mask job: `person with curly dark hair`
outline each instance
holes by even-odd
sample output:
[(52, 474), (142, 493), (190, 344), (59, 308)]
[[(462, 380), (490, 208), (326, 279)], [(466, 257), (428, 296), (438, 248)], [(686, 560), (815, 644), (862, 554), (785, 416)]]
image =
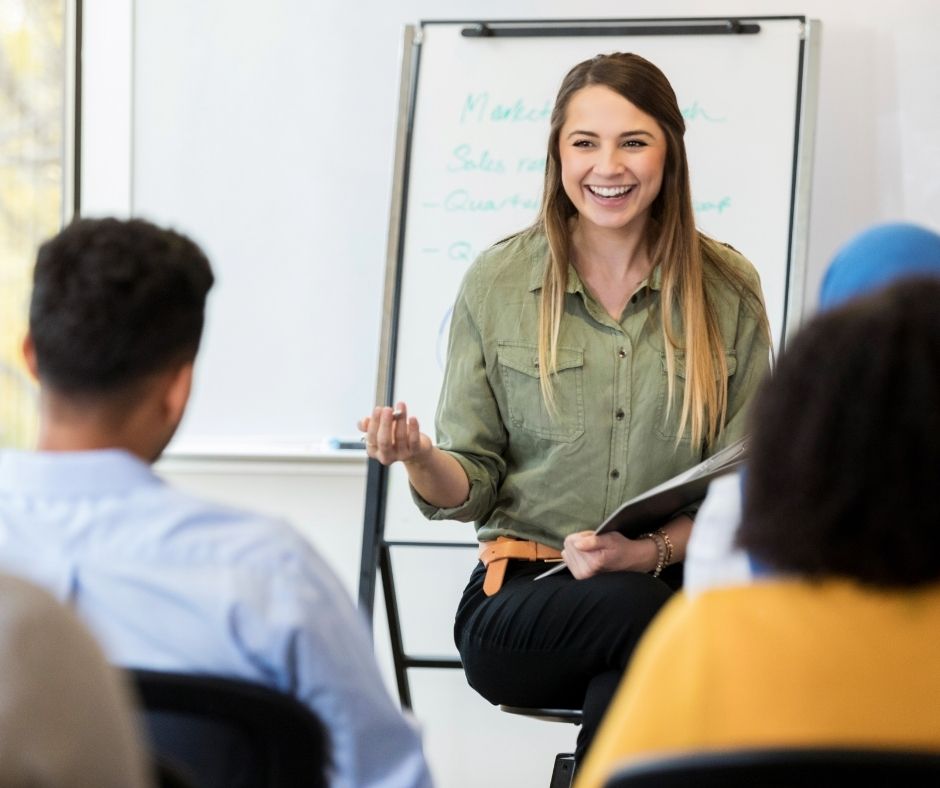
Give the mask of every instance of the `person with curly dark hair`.
[(940, 695), (940, 503), (936, 489), (940, 453), (940, 277), (907, 278), (868, 297), (854, 299), (810, 321), (783, 354), (772, 377), (764, 381), (751, 414), (751, 444), (738, 542), (756, 562), (758, 579), (751, 585), (710, 589), (692, 597), (677, 596), (651, 625), (604, 720), (576, 787), (598, 787), (621, 759), (691, 750), (783, 746), (837, 746), (940, 750), (936, 700)]
[(751, 455), (744, 486), (743, 517), (736, 542), (757, 562), (759, 575), (770, 572), (820, 580), (836, 575), (877, 589), (918, 589), (940, 580), (940, 505), (936, 485), (940, 471), (940, 277), (907, 279), (877, 296), (854, 301), (810, 323), (782, 359), (773, 383), (760, 394), (753, 411)]
[(29, 319), (29, 344), (43, 385), (61, 395), (91, 396), (124, 392), (130, 388), (147, 386), (147, 378), (157, 372), (195, 360), (204, 323), (204, 305), (214, 277), (203, 250), (185, 236), (138, 219), (124, 221), (110, 218), (75, 222), (40, 247), (36, 261)]
[(137, 218), (76, 220), (39, 248), (24, 355), (40, 383), (40, 424), (38, 451), (0, 451), (0, 567), (33, 580), (73, 606), (99, 636), (111, 660), (127, 667), (213, 674), (251, 680), (291, 693), (310, 707), (329, 731), (334, 769), (324, 762), (322, 775), (306, 775), (310, 785), (430, 787), (431, 781), (418, 733), (390, 698), (374, 660), (368, 631), (338, 578), (310, 543), (284, 521), (199, 500), (164, 483), (150, 467), (172, 438), (187, 406), (213, 273), (204, 252), (188, 237)]

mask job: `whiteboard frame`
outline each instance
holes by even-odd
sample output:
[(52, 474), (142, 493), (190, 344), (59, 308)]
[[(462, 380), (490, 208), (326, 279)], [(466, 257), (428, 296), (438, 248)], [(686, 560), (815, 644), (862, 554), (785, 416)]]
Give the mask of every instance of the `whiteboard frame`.
[(643, 18), (619, 19), (484, 20), (438, 19), (421, 21), (418, 25), (406, 25), (403, 31), (398, 121), (387, 249), (382, 321), (375, 401), (390, 404), (394, 395), (394, 369), (397, 351), (397, 324), (404, 259), (404, 236), (408, 190), (408, 175), (423, 27), (436, 24), (553, 27), (654, 25), (659, 24), (680, 26), (723, 22), (732, 19), (751, 22), (790, 20), (802, 23), (797, 83), (795, 147), (787, 265), (787, 280), (781, 349), (802, 323), (805, 311), (813, 157), (816, 133), (821, 22), (801, 15), (770, 15), (772, 16)]
[(806, 290), (806, 278), (808, 263), (813, 158), (815, 149), (821, 33), (821, 23), (817, 20), (804, 20), (800, 58), (802, 67), (799, 78), (794, 179), (790, 224), (791, 244), (788, 265), (786, 301), (784, 315), (784, 332), (778, 352), (782, 351), (787, 341), (801, 326), (805, 316)]

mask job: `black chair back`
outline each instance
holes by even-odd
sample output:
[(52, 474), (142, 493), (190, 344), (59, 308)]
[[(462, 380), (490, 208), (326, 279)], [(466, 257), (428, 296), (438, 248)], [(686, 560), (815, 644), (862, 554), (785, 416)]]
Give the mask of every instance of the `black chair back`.
[(166, 788), (184, 783), (201, 788), (327, 788), (331, 758), (327, 731), (321, 721), (303, 704), (293, 697), (254, 682), (203, 675), (189, 675), (133, 669), (129, 671), (141, 703), (144, 721), (161, 783)]
[(605, 784), (605, 788), (737, 788), (756, 786), (763, 788), (812, 788), (845, 785), (855, 788), (890, 788), (940, 785), (940, 753), (884, 749), (820, 748), (772, 748), (699, 753), (646, 760), (625, 766), (615, 772)]

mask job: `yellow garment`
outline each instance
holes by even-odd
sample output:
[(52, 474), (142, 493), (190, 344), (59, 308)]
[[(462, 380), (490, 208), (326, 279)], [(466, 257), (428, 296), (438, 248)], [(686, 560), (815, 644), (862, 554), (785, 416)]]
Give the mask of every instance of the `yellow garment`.
[(613, 769), (624, 761), (673, 751), (790, 745), (878, 746), (940, 750), (940, 584), (916, 591), (890, 592), (865, 589), (843, 580), (818, 583), (774, 580), (747, 586), (712, 590), (690, 599), (680, 593), (659, 613), (642, 640), (575, 782), (575, 788), (600, 788)]

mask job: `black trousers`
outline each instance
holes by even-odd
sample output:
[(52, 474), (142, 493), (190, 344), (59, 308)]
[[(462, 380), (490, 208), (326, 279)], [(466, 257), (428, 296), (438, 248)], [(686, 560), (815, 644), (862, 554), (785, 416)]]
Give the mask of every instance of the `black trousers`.
[(489, 598), (482, 592), (486, 570), (481, 562), (474, 570), (460, 600), (453, 636), (470, 686), (495, 705), (583, 709), (583, 719), (575, 753), (575, 764), (581, 762), (613, 697), (636, 643), (649, 623), (673, 592), (663, 580), (638, 572), (611, 572), (578, 581), (566, 570), (537, 581), (532, 578), (554, 565), (539, 561), (510, 561), (501, 590)]
[(606, 573), (578, 581), (566, 570), (536, 582), (532, 578), (554, 564), (510, 560), (502, 589), (490, 598), (481, 591), (486, 570), (481, 563), (476, 566), (465, 589), (455, 620), (455, 639), (469, 684), (491, 703), (528, 707), (581, 708), (584, 714), (575, 752), (576, 763), (581, 761), (614, 694), (634, 648), (644, 629), (673, 592), (668, 583), (644, 573), (628, 572)]

